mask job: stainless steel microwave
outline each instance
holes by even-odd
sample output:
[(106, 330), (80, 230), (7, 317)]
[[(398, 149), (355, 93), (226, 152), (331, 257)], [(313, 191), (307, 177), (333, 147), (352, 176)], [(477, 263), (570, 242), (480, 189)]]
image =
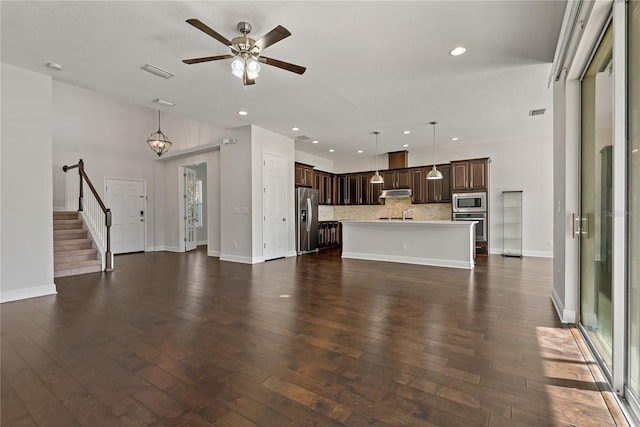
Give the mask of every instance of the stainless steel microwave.
[(478, 193), (456, 193), (452, 195), (452, 209), (454, 213), (461, 212), (487, 212), (486, 196), (487, 196), (486, 192), (480, 192)]

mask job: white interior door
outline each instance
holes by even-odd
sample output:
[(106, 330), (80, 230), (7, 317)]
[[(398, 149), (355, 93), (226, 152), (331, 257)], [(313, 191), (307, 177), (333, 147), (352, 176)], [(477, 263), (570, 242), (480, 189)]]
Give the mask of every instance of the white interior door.
[(185, 234), (185, 251), (195, 250), (197, 245), (196, 232), (196, 213), (195, 209), (196, 199), (196, 171), (188, 167), (184, 167), (184, 183), (185, 181), (184, 198), (185, 203), (184, 210), (185, 214), (184, 218)]
[(263, 196), (263, 241), (264, 245), (263, 254), (265, 260), (284, 257), (286, 256), (286, 208), (287, 204), (286, 195), (286, 165), (285, 158), (267, 153), (263, 153), (263, 181), (264, 185)]
[(144, 182), (137, 180), (115, 179), (107, 178), (105, 190), (107, 207), (111, 209), (112, 213), (111, 241), (112, 245), (112, 251), (114, 254), (135, 252), (141, 252), (145, 250), (145, 241)]

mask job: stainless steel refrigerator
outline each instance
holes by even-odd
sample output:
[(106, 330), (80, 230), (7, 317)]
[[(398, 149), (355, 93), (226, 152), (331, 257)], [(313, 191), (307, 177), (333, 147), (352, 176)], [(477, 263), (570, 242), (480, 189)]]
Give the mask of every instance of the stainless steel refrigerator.
[(300, 187), (296, 189), (296, 214), (297, 222), (296, 227), (297, 253), (298, 255), (310, 252), (314, 252), (318, 251), (318, 190), (309, 188), (304, 188)]

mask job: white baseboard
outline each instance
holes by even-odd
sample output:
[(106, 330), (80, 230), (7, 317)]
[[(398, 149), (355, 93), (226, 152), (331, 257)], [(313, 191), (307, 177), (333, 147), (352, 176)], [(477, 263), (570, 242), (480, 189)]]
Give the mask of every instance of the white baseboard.
[(297, 256), (297, 251), (295, 250), (291, 250), (293, 251), (287, 251), (285, 256), (288, 257), (293, 257)]
[(553, 251), (532, 251), (524, 250), (523, 252), (523, 256), (530, 257), (551, 258), (553, 258)]
[[(69, 209), (64, 206), (54, 206), (53, 209), (54, 213), (56, 211), (60, 212), (64, 211), (68, 211), (71, 209)], [(71, 210), (73, 210), (72, 208)]]
[(213, 257), (220, 257), (220, 251), (218, 250), (208, 250), (207, 255)]
[(474, 261), (469, 262), (453, 260), (445, 260), (413, 257), (397, 256), (374, 254), (343, 252), (342, 254), (342, 258), (360, 259), (367, 260), (413, 264), (434, 266), (455, 268), (468, 269), (474, 269)]
[(163, 248), (162, 250), (170, 252), (178, 252), (176, 253), (184, 252), (184, 250), (182, 248), (174, 246), (163, 246)]
[(0, 303), (8, 302), (49, 295), (53, 295), (57, 294), (57, 292), (55, 284), (51, 284), (49, 285), (39, 286), (20, 289), (0, 292)]
[(208, 240), (204, 240), (200, 241), (197, 241), (196, 244), (197, 246), (208, 245)]
[(227, 261), (248, 264), (254, 264), (264, 262), (264, 257), (250, 257), (240, 256), (228, 254), (220, 254), (219, 258), (221, 262), (222, 261)]
[(552, 292), (551, 299), (560, 320), (563, 323), (576, 324), (576, 310), (566, 310), (564, 304), (559, 297), (555, 289), (553, 289)]
[[(553, 258), (553, 252), (551, 251), (535, 251), (523, 250), (523, 256), (528, 257), (552, 258)], [(489, 251), (489, 254), (494, 255), (502, 255), (502, 249), (494, 249)]]

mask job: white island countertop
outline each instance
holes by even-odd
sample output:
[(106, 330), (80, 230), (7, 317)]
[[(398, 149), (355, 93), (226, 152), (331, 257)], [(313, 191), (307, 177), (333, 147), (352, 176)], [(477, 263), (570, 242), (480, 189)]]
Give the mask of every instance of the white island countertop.
[(469, 269), (474, 268), (475, 242), (475, 222), (471, 221), (425, 220), (342, 220), (342, 258), (362, 259)]

